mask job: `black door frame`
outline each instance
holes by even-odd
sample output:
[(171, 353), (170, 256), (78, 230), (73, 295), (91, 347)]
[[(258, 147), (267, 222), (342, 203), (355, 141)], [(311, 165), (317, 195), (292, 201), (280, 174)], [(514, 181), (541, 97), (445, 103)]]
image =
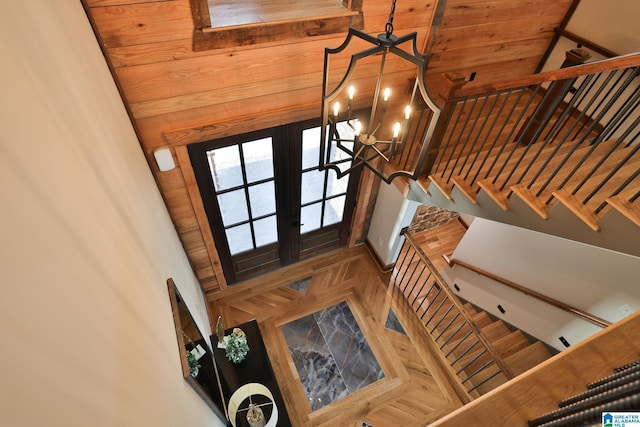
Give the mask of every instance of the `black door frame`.
[[(216, 244), (225, 277), (229, 284), (294, 263), (312, 256), (346, 245), (349, 235), (352, 220), (361, 168), (351, 171), (342, 222), (300, 235), (301, 176), (302, 172), (302, 130), (321, 125), (319, 118), (193, 144), (187, 146), (191, 162), (210, 227)], [(249, 251), (252, 255), (244, 259), (237, 254), (231, 255), (206, 154), (208, 151), (270, 136), (273, 142), (273, 152), (276, 210), (278, 233), (278, 242)], [(237, 273), (243, 264), (258, 263), (249, 273)]]

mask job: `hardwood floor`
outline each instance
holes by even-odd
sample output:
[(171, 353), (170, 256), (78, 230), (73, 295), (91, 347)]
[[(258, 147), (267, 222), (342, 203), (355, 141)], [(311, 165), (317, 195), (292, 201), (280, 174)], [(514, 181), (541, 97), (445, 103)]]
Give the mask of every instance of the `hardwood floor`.
[[(298, 426), (361, 426), (363, 421), (376, 427), (397, 426), (424, 426), (463, 405), (445, 371), (431, 351), (431, 341), (405, 300), (388, 286), (390, 273), (382, 273), (363, 244), (357, 247), (335, 251), (232, 286), (223, 293), (208, 295), (209, 311), (213, 320), (222, 315), (227, 327), (256, 318), (261, 330), (269, 356), (293, 425)], [(335, 304), (346, 300), (386, 377), (354, 393), (312, 412), (284, 338), (280, 326), (294, 320)], [(406, 335), (389, 329), (384, 326), (391, 307), (405, 330)], [(308, 291), (303, 294), (286, 286), (290, 283), (312, 276)], [(443, 250), (448, 250), (450, 243), (437, 244), (433, 237), (425, 237), (430, 241), (432, 252), (437, 245)]]

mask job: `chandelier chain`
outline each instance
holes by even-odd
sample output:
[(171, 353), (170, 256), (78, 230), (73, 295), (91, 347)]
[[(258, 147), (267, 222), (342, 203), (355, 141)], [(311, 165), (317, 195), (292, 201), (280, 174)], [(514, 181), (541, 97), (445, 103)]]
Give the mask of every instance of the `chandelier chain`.
[(386, 36), (388, 38), (390, 37), (393, 32), (393, 22), (396, 4), (396, 0), (392, 0), (391, 9), (389, 15), (388, 21), (385, 26)]

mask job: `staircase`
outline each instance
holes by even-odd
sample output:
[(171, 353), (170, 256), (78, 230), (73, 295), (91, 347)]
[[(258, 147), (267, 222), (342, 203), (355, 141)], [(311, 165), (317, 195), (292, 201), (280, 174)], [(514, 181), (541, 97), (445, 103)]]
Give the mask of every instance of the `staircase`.
[(424, 203), (463, 213), (503, 222), (634, 255), (640, 256), (640, 190), (640, 53), (572, 67), (489, 86), (464, 89), (465, 79), (452, 75), (446, 76), (446, 91), (439, 97), (442, 113), (431, 140), (423, 178), (412, 184), (411, 198)]
[(410, 234), (405, 233), (406, 240), (392, 274), (391, 281), (394, 287), (405, 299), (430, 335), (444, 365), (449, 366), (451, 375), (460, 390), (472, 399), (482, 395), (549, 358), (551, 355), (542, 342), (531, 342), (522, 331), (513, 329), (499, 319), (495, 320), (485, 312), (477, 309), (469, 303), (463, 304), (453, 292)]
[[(484, 311), (473, 307), (473, 305), (466, 303), (464, 308), (482, 333), (504, 361), (514, 377), (526, 371), (553, 356), (544, 344), (539, 341), (530, 341), (521, 330), (511, 328), (500, 319), (494, 320)], [(507, 381), (506, 376), (497, 376), (477, 388), (479, 394), (483, 394)], [(467, 377), (472, 374), (474, 366), (481, 362), (479, 360), (465, 369)], [(450, 360), (459, 356), (460, 350), (451, 353)], [(462, 366), (463, 360), (472, 358), (473, 354), (469, 354), (457, 364)], [(447, 346), (443, 349), (447, 351)]]

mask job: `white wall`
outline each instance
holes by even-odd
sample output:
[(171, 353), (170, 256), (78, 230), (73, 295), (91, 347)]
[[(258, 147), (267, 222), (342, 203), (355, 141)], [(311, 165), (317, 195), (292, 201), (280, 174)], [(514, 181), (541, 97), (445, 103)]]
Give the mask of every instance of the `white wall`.
[[(626, 316), (620, 308), (626, 305), (633, 311), (640, 309), (640, 288), (637, 281), (640, 276), (640, 258), (476, 217), (452, 256), (533, 290), (579, 308), (612, 322)], [(558, 338), (562, 335), (573, 345), (598, 331), (598, 327), (523, 294), (512, 290), (460, 267), (454, 267), (445, 273), (451, 284), (456, 282), (461, 289), (459, 295), (538, 338), (559, 349), (564, 348)], [(507, 312), (502, 315), (497, 308), (499, 303)]]
[(150, 172), (79, 0), (7, 0), (0, 2), (0, 54), (2, 58), (0, 97), (0, 175), (1, 179), (0, 262), (3, 282), (0, 303), (0, 379), (0, 425), (7, 426), (224, 426), (183, 379), (165, 279), (173, 276), (204, 333), (210, 334), (204, 300)]
[(416, 201), (405, 199), (400, 191), (392, 184), (387, 184), (382, 181), (379, 191), (367, 236), (367, 240), (384, 266), (394, 264), (405, 238), (400, 235), (402, 228), (407, 227), (411, 222), (417, 208), (421, 203)]
[[(569, 31), (590, 41), (621, 55), (640, 51), (640, 34), (637, 30), (637, 18), (640, 14), (640, 3), (636, 0), (581, 0), (576, 10), (572, 16), (566, 28)], [(565, 59), (565, 52), (576, 47), (576, 43), (566, 38), (561, 37), (552, 52), (542, 71), (557, 70)], [(604, 57), (592, 51), (585, 49), (592, 55), (588, 62), (604, 59)]]
[(637, 0), (581, 0), (568, 25), (567, 30), (590, 40), (619, 54), (625, 54), (640, 51), (640, 40), (637, 29), (640, 12), (640, 5)]

